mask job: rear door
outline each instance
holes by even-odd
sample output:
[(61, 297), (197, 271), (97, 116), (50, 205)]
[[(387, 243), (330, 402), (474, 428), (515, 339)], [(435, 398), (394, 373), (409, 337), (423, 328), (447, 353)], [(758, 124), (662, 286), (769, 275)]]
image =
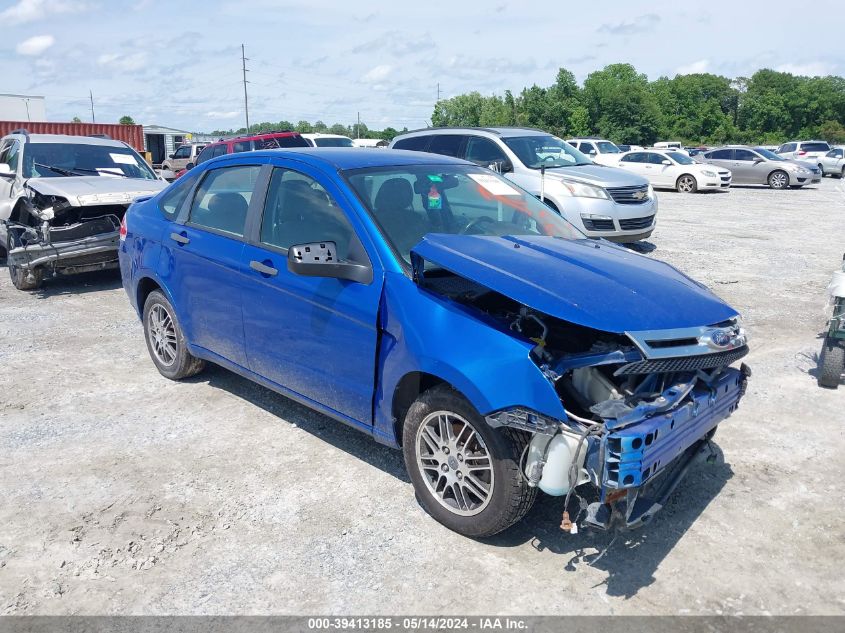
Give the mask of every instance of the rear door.
[(242, 367), (247, 366), (243, 334), (242, 293), (246, 278), (242, 265), (246, 219), (261, 168), (260, 162), (255, 164), (220, 166), (204, 174), (195, 191), (190, 205), (176, 222), (170, 222), (163, 236), (162, 276), (166, 278), (188, 339), (191, 343)]
[[(272, 169), (263, 202), (259, 209), (250, 209), (253, 218), (250, 239), (243, 252), (241, 262), (251, 278), (244, 288), (244, 328), (249, 368), (254, 372), (291, 391), (293, 395), (328, 408), (330, 412), (363, 425), (371, 426), (377, 338), (377, 318), (383, 280), (383, 273), (371, 245), (355, 217), (350, 201), (334, 180), (320, 171), (296, 161), (283, 161)], [(287, 267), (287, 250), (295, 244), (335, 241), (338, 259), (372, 266), (372, 280), (367, 283), (324, 277), (309, 277), (291, 273)]]

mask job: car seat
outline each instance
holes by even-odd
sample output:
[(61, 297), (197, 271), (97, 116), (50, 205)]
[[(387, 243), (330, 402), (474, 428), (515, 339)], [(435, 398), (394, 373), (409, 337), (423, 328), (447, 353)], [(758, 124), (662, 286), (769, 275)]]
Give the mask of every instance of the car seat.
[(241, 194), (234, 192), (223, 192), (212, 195), (208, 203), (210, 227), (239, 235), (243, 235), (248, 206), (246, 199)]

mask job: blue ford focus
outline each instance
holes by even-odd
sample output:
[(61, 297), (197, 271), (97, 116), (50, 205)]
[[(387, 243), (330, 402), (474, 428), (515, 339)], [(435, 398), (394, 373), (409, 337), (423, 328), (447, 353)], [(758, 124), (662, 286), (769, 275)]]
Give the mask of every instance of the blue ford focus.
[(587, 497), (586, 511), (564, 515), (562, 526), (636, 527), (657, 512), (723, 420), (737, 408), (750, 371), (736, 363), (749, 351), (738, 313), (706, 289), (667, 264), (586, 237), (543, 203), (494, 172), (460, 160), (417, 152), (304, 149), (249, 152), (204, 162), (160, 194), (134, 203), (124, 218), (119, 255), (124, 287), (141, 319), (151, 359), (162, 375), (175, 381), (201, 372), (207, 362), (213, 362), (401, 449), (419, 502), (432, 517), (451, 529), (474, 538), (495, 534), (524, 517), (540, 489), (548, 494)]

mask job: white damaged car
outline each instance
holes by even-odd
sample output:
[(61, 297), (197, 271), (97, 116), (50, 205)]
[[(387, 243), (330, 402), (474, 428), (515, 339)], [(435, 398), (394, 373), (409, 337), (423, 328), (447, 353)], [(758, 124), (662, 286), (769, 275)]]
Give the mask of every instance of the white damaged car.
[(28, 133), (24, 130), (17, 130), (0, 139), (0, 255), (5, 251), (11, 278), (15, 287), (22, 290), (38, 289), (46, 276), (77, 273), (118, 267), (117, 252), (121, 223), (127, 208), (137, 198), (154, 194), (167, 186), (136, 151), (122, 142), (102, 138)]

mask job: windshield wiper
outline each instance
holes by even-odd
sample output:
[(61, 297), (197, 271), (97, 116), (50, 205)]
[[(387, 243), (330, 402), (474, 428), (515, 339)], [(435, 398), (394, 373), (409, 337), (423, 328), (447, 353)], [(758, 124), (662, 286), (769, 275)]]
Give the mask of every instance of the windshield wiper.
[(54, 166), (36, 162), (32, 164), (37, 167), (45, 168), (65, 176), (80, 176), (85, 174), (80, 173), (77, 171), (70, 170)]

